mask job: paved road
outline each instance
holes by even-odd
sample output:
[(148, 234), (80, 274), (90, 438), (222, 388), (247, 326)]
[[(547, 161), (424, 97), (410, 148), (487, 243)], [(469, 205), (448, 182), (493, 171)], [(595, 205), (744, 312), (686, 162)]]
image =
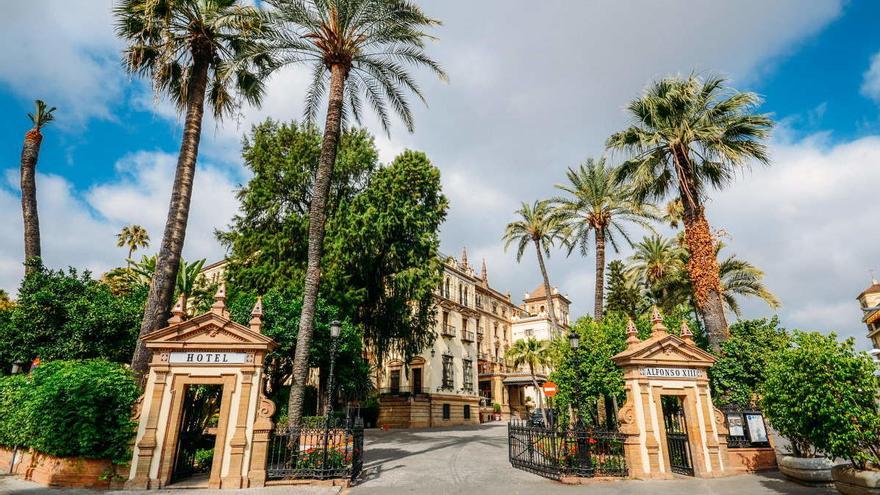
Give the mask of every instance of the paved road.
[(351, 495), (381, 494), (385, 495), (418, 493), (422, 495), (461, 493), (478, 493), (482, 495), (551, 494), (647, 494), (658, 495), (686, 493), (703, 494), (753, 494), (830, 495), (837, 492), (832, 489), (807, 488), (786, 481), (777, 473), (744, 475), (712, 480), (687, 479), (663, 481), (631, 481), (595, 482), (585, 486), (569, 486), (512, 468), (508, 462), (506, 426), (498, 424), (442, 430), (414, 430), (368, 431), (366, 437), (364, 474), (358, 484), (350, 489)]
[(7, 476), (0, 476), (0, 495), (229, 495), (239, 493), (250, 495), (337, 495), (341, 489), (337, 487), (313, 486), (280, 486), (241, 490), (195, 489), (168, 489), (152, 491), (110, 491), (100, 490), (47, 488), (34, 483)]

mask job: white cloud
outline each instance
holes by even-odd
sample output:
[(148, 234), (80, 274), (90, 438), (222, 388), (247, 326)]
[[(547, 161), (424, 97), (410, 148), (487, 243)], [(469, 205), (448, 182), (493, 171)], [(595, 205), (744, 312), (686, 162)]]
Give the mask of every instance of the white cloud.
[[(121, 173), (118, 179), (96, 185), (80, 196), (67, 181), (59, 176), (38, 174), (37, 181), (43, 257), (47, 265), (55, 268), (70, 266), (91, 270), (97, 274), (124, 263), (126, 252), (115, 246), (115, 235), (123, 225), (134, 223), (144, 226), (150, 234), (152, 242), (148, 252), (155, 253), (161, 242), (177, 157), (159, 152), (137, 152), (123, 158), (116, 164)], [(188, 225), (184, 256), (188, 259), (208, 258), (210, 263), (225, 254), (213, 236), (214, 228), (224, 228), (237, 210), (237, 201), (233, 194), (238, 181), (223, 170), (212, 166), (200, 166), (197, 171)], [(10, 170), (6, 174), (9, 188), (0, 188), (0, 208), (15, 220), (0, 223), (0, 287), (14, 294), (23, 273), (21, 262), (23, 245), (16, 171)]]
[(867, 71), (863, 75), (863, 81), (861, 87), (861, 93), (867, 97), (879, 102), (880, 102), (880, 53), (876, 53), (871, 59), (870, 65)]
[(3, 2), (3, 13), (0, 17), (0, 43), (4, 48), (0, 53), (0, 81), (6, 85), (18, 96), (27, 100), (42, 99), (51, 105), (58, 106), (59, 125), (82, 124), (92, 117), (112, 118), (112, 107), (121, 102), (126, 77), (121, 69), (120, 52), (122, 45), (114, 34), (112, 14), (113, 0), (43, 0)]

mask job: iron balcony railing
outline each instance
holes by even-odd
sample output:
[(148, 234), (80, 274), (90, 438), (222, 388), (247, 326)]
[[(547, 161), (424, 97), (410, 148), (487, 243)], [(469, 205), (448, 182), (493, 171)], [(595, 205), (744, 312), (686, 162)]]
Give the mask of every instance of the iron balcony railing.
[(465, 342), (474, 342), (475, 340), (475, 335), (473, 331), (468, 330), (464, 330), (462, 333), (461, 340)]
[(299, 479), (355, 479), (360, 474), (363, 464), (363, 421), (358, 417), (356, 420), (345, 419), (334, 421), (327, 421), (322, 427), (303, 427), (292, 430), (280, 425), (271, 435), (266, 469), (268, 480)]
[(430, 388), (424, 387), (414, 387), (400, 386), (398, 387), (393, 387), (383, 388), (379, 390), (380, 395), (385, 396), (409, 396), (430, 395)]
[(456, 328), (451, 325), (447, 324), (442, 326), (441, 330), (441, 334), (444, 336), (449, 337), (455, 337), (456, 335)]

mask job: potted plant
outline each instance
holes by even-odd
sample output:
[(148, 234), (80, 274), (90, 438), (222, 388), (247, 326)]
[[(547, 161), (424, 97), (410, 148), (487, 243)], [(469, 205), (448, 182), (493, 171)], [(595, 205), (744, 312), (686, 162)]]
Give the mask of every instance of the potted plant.
[(501, 405), (498, 403), (493, 403), (493, 412), (494, 420), (496, 421), (500, 421), (501, 419)]
[(833, 458), (849, 462), (834, 466), (830, 473), (837, 490), (846, 495), (859, 495), (880, 494), (880, 415), (876, 401), (880, 383), (876, 374), (877, 366), (866, 353), (855, 352), (853, 339), (838, 343), (835, 334), (825, 335), (812, 333), (798, 335), (796, 341), (797, 347), (790, 351), (791, 357), (797, 360), (799, 373), (790, 376), (791, 381), (802, 381), (810, 390), (809, 396), (804, 396), (799, 406), (800, 416), (810, 424), (805, 433), (807, 440)]
[(832, 484), (831, 469), (834, 463), (823, 455), (813, 440), (811, 434), (819, 425), (815, 415), (804, 409), (817, 404), (813, 399), (817, 392), (828, 386), (828, 378), (823, 370), (816, 368), (820, 365), (811, 342), (822, 336), (817, 333), (796, 333), (791, 344), (777, 351), (768, 362), (765, 381), (760, 388), (762, 409), (773, 427), (790, 442), (790, 453), (781, 455), (777, 453), (777, 463), (780, 470), (785, 476), (797, 482), (810, 485), (828, 485)]

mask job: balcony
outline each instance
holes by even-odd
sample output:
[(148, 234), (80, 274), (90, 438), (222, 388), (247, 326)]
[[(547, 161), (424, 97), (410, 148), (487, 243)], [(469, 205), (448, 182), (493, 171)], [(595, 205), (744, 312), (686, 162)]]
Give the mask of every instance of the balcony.
[(486, 361), (490, 360), (488, 353), (484, 352), (479, 352), (478, 355), (478, 359), (482, 361)]
[(424, 387), (417, 388), (404, 386), (384, 388), (378, 390), (381, 396), (395, 397), (396, 396), (402, 397), (415, 396), (428, 396), (431, 389)]
[(456, 335), (456, 329), (455, 327), (451, 325), (445, 324), (446, 325), (442, 325), (441, 331), (441, 335), (445, 337), (455, 337)]
[(462, 333), (461, 340), (464, 342), (475, 342), (475, 335), (473, 331), (468, 330), (464, 330)]
[(482, 339), (484, 336), (485, 332), (483, 327), (479, 327), (477, 331), (477, 336), (478, 340), (482, 340)]

